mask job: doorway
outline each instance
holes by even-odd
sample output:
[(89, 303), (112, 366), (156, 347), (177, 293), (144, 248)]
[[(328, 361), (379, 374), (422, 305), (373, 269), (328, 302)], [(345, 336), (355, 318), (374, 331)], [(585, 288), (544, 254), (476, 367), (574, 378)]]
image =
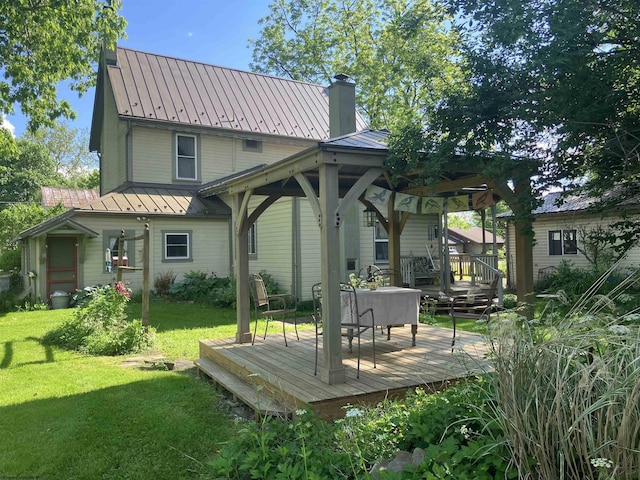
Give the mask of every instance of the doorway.
[(47, 238), (46, 246), (47, 256), (47, 297), (48, 299), (53, 291), (64, 291), (70, 293), (74, 293), (77, 288), (77, 237), (52, 237)]

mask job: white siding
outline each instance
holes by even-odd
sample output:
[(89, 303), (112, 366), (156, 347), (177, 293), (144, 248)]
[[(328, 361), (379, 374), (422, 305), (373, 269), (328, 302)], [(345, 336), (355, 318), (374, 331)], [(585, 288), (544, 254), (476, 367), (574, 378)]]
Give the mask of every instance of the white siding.
[[(606, 226), (617, 221), (617, 217), (602, 218), (598, 215), (592, 216), (558, 215), (549, 215), (541, 217), (537, 217), (533, 225), (534, 232), (533, 261), (533, 280), (537, 281), (539, 270), (550, 266), (558, 266), (563, 260), (568, 261), (574, 266), (580, 268), (587, 268), (591, 266), (588, 260), (579, 250), (577, 254), (557, 255), (549, 255), (548, 232), (555, 230), (568, 230), (573, 229), (577, 230), (578, 249), (582, 248), (582, 240), (580, 236), (580, 229), (584, 227), (592, 228), (598, 225)], [(517, 266), (515, 262), (516, 257), (515, 242), (515, 228), (513, 222), (508, 222), (507, 229), (507, 235), (508, 247), (507, 251), (510, 268), (510, 279), (515, 287), (515, 282)], [(628, 254), (625, 260), (625, 265), (632, 266), (640, 266), (640, 247), (635, 247)]]
[[(292, 155), (305, 148), (307, 146), (272, 143), (263, 140), (262, 152), (253, 152), (243, 151), (243, 139), (202, 133), (198, 133), (198, 140), (201, 183), (206, 183), (219, 178), (263, 164), (270, 164)], [(133, 181), (152, 183), (169, 184), (173, 183), (174, 141), (174, 136), (181, 131), (135, 126), (133, 130), (133, 163)]]
[[(157, 274), (171, 270), (178, 275), (178, 280), (186, 273), (193, 270), (209, 273), (213, 272), (222, 277), (229, 276), (229, 264), (228, 257), (229, 247), (228, 222), (223, 220), (186, 219), (172, 218), (156, 218), (150, 220), (150, 283), (152, 289), (154, 279)], [(142, 234), (144, 225), (133, 217), (123, 216), (92, 216), (76, 217), (78, 222), (101, 234), (100, 237), (87, 241), (84, 264), (79, 266), (84, 272), (84, 286), (113, 283), (117, 274), (104, 272), (105, 253), (102, 232), (107, 231), (117, 231), (124, 229), (127, 237)], [(166, 263), (162, 261), (163, 255), (163, 238), (162, 234), (163, 230), (184, 231), (191, 231), (192, 261)], [(122, 279), (129, 282), (132, 289), (136, 290), (142, 288), (142, 271), (125, 271)], [(135, 266), (142, 267), (143, 253), (143, 241), (135, 241)]]
[[(116, 107), (114, 99), (112, 95), (105, 95), (103, 123), (100, 141), (101, 161), (100, 160), (101, 176), (101, 194), (104, 194), (116, 188), (126, 181), (126, 138), (127, 126), (126, 122), (118, 120)], [(112, 88), (108, 85), (105, 91), (110, 92)], [(108, 76), (105, 76), (106, 81), (109, 82)]]
[(311, 287), (316, 283), (321, 282), (321, 258), (320, 251), (321, 247), (320, 236), (320, 228), (317, 220), (310, 206), (309, 202), (305, 199), (300, 199), (300, 217), (299, 219), (300, 231), (301, 277), (299, 297), (303, 300), (311, 300)]
[[(294, 287), (292, 283), (293, 276), (292, 267), (293, 262), (292, 257), (292, 221), (291, 198), (282, 198), (268, 208), (257, 221), (257, 258), (248, 260), (250, 273), (257, 273), (262, 270), (267, 271), (278, 282), (280, 287), (290, 293)], [(250, 212), (264, 197), (256, 196), (251, 203)]]

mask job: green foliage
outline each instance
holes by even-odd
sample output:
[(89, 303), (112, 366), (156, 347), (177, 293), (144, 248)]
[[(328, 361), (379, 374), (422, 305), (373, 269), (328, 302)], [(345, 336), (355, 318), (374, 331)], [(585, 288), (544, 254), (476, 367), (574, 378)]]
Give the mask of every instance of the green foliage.
[(0, 157), (0, 199), (4, 202), (35, 202), (40, 200), (40, 186), (45, 185), (57, 186), (66, 184), (64, 177), (56, 171), (56, 166), (48, 151), (44, 145), (27, 140), (20, 139), (16, 141), (17, 148), (15, 154)]
[(463, 73), (458, 61), (458, 36), (447, 27), (451, 19), (437, 3), (426, 0), (407, 2), (403, 0), (343, 2), (332, 0), (276, 0), (270, 6), (270, 13), (259, 21), (263, 28), (258, 39), (249, 41), (253, 47), (252, 70), (320, 84), (328, 84), (335, 74), (344, 73), (356, 80), (357, 103), (373, 128), (391, 128), (399, 122), (406, 123), (408, 118), (425, 120), (447, 90), (464, 88)]
[(45, 337), (46, 343), (95, 355), (117, 355), (135, 352), (148, 348), (153, 342), (155, 329), (143, 327), (140, 320), (129, 321), (125, 312), (126, 305), (129, 300), (129, 292), (122, 283), (117, 283), (114, 287), (110, 286), (98, 287), (93, 288), (87, 301), (74, 311), (73, 317), (62, 324), (59, 328), (48, 333)]
[(520, 472), (527, 472), (529, 478), (636, 479), (640, 466), (638, 452), (638, 430), (629, 425), (637, 425), (640, 418), (640, 331), (637, 313), (618, 315), (615, 303), (622, 300), (626, 288), (632, 286), (639, 278), (636, 274), (621, 282), (616, 280), (617, 287), (607, 296), (593, 293), (608, 279), (604, 275), (560, 320), (550, 315), (529, 323), (499, 324), (492, 333), (493, 341), (495, 403), (491, 403), (491, 417), (503, 430), (513, 461)]
[(108, 6), (101, 0), (62, 0), (54, 2), (33, 2), (29, 0), (0, 1), (0, 17), (3, 21), (3, 33), (0, 37), (0, 66), (4, 79), (0, 83), (0, 113), (12, 114), (16, 103), (29, 119), (29, 128), (33, 130), (42, 125), (49, 125), (58, 117), (74, 118), (69, 102), (57, 100), (57, 88), (60, 81), (73, 80), (72, 88), (83, 94), (95, 79), (93, 67), (99, 56), (99, 50), (102, 43), (113, 46), (124, 33), (125, 21), (117, 12), (121, 7), (121, 0), (112, 0)]
[(11, 242), (19, 233), (39, 223), (63, 213), (66, 209), (60, 205), (49, 209), (45, 209), (40, 205), (33, 203), (17, 203), (9, 206), (0, 211), (0, 267), (4, 270), (18, 269), (20, 266), (20, 250), (16, 244)]
[(463, 49), (473, 72), (473, 81), (468, 93), (450, 98), (442, 106), (435, 129), (446, 134), (445, 141), (467, 153), (495, 150), (539, 159), (545, 163), (544, 172), (537, 180), (543, 184), (568, 186), (569, 182), (581, 183), (586, 179), (596, 198), (617, 183), (625, 183), (633, 193), (640, 170), (637, 154), (640, 135), (640, 51), (636, 47), (640, 32), (637, 0), (598, 0), (579, 2), (572, 0), (538, 0), (523, 2), (519, 0), (448, 0), (451, 9), (457, 13), (465, 45)]
[(219, 283), (219, 279), (215, 275), (210, 276), (206, 273), (201, 271), (191, 271), (185, 275), (181, 281), (173, 283), (169, 289), (169, 293), (178, 301), (191, 301), (205, 303), (208, 296), (215, 286)]
[[(54, 167), (54, 171), (63, 177), (67, 186), (75, 188), (95, 188), (99, 183), (89, 187), (83, 185), (94, 184), (98, 165), (97, 154), (88, 151), (87, 146), (89, 142), (89, 134), (87, 129), (80, 130), (72, 127), (67, 122), (55, 122), (52, 126), (41, 128), (34, 132), (26, 132), (22, 138), (44, 147), (48, 153)], [(48, 183), (45, 185), (57, 186), (57, 184)]]

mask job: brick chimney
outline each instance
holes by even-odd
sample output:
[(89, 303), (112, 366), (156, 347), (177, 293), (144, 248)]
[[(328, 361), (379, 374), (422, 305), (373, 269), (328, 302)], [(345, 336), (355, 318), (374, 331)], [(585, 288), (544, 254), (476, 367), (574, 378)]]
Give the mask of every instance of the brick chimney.
[(340, 73), (333, 78), (337, 80), (328, 87), (329, 99), (329, 114), (330, 138), (336, 137), (352, 133), (356, 131), (355, 83), (349, 81), (349, 77)]

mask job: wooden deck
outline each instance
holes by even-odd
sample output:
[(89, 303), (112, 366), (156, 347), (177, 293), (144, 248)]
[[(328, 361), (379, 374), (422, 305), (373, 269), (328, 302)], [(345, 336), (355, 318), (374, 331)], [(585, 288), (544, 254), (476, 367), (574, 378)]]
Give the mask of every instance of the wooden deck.
[[(200, 340), (200, 358), (196, 363), (200, 370), (253, 408), (258, 414), (290, 415), (300, 408), (310, 408), (326, 418), (337, 418), (344, 415), (343, 406), (377, 402), (388, 397), (396, 398), (417, 387), (436, 390), (451, 382), (479, 372), (489, 366), (484, 356), (488, 349), (482, 336), (466, 332), (459, 332), (455, 353), (451, 353), (451, 330), (427, 325), (418, 325), (417, 347), (411, 347), (411, 330), (409, 326), (392, 329), (390, 341), (378, 331), (376, 338), (376, 352), (377, 368), (373, 369), (371, 336), (364, 334), (362, 344), (360, 378), (356, 378), (357, 355), (348, 353), (345, 339), (343, 343), (343, 360), (346, 370), (347, 382), (343, 384), (329, 385), (322, 382), (319, 375), (314, 377), (315, 339), (314, 330), (300, 330), (300, 341), (296, 341), (294, 333), (288, 334), (289, 346), (285, 347), (282, 335), (271, 334), (263, 341), (260, 337), (254, 345), (234, 343), (234, 339)], [(320, 343), (320, 364), (323, 357)]]

